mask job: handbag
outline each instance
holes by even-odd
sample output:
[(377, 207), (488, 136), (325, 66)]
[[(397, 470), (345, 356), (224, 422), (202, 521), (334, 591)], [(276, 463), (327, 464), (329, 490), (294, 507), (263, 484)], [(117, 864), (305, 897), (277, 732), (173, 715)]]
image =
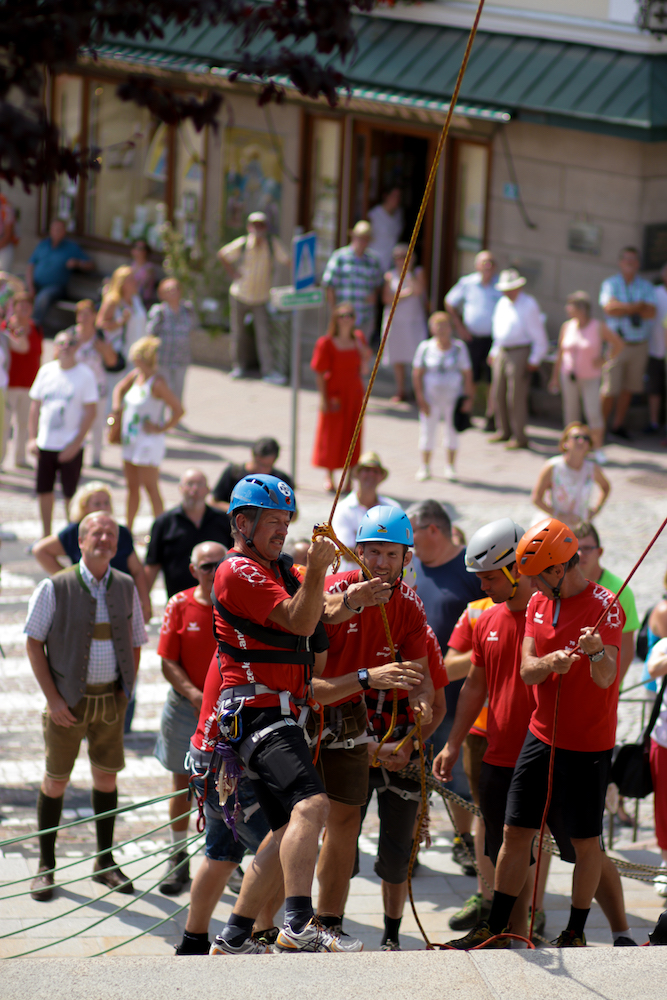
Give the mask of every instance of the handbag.
[(111, 445), (121, 444), (122, 409), (111, 412), (107, 418), (107, 443)]
[(111, 366), (104, 364), (104, 367), (107, 373), (118, 373), (126, 369), (127, 364), (127, 360), (124, 352), (125, 344), (126, 328), (127, 324), (124, 324), (120, 336), (112, 346), (117, 354), (116, 362)]
[(471, 427), (471, 420), (469, 414), (462, 409), (463, 404), (468, 397), (462, 395), (457, 398), (453, 421), (455, 430), (460, 433), (465, 431)]
[(611, 772), (611, 779), (618, 787), (621, 796), (636, 799), (645, 798), (654, 790), (650, 767), (650, 735), (658, 719), (667, 683), (666, 675), (655, 700), (649, 721), (640, 743), (626, 744), (615, 748)]

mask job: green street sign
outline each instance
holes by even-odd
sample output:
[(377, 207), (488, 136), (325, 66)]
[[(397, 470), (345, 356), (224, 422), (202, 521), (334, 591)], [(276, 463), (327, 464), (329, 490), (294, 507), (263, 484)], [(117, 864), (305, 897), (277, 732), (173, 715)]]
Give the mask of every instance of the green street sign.
[(286, 311), (291, 310), (318, 307), (322, 305), (324, 300), (323, 288), (312, 288), (296, 291), (290, 286), (283, 288), (276, 288), (271, 290), (271, 294), (272, 300), (276, 308)]

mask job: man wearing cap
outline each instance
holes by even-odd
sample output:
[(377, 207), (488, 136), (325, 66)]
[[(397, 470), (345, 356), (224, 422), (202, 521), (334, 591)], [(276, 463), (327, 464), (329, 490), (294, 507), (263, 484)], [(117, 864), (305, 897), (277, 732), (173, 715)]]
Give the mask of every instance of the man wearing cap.
[[(358, 528), (364, 516), (369, 509), (379, 505), (401, 508), (396, 500), (378, 493), (378, 486), (390, 475), (375, 451), (367, 451), (361, 455), (359, 461), (353, 470), (352, 474), (357, 483), (357, 488), (340, 501), (334, 514), (332, 525), (338, 539), (350, 549), (354, 549)], [(341, 571), (357, 569), (357, 564), (346, 560), (341, 560)]]
[(527, 280), (512, 268), (501, 272), (496, 287), (502, 294), (493, 313), (493, 341), (489, 358), (493, 363), (493, 381), (492, 392), (495, 402), (495, 416), (498, 433), (489, 440), (496, 442), (505, 442), (508, 450), (529, 448), (525, 431), (528, 409), (528, 396), (532, 371), (537, 371), (548, 350), (548, 340), (538, 302), (522, 290)]
[[(497, 286), (495, 259), (490, 251), (484, 250), (475, 256), (475, 272), (462, 276), (446, 295), (444, 304), (454, 326), (457, 337), (466, 342), (470, 354), (473, 371), (473, 380), (476, 386), (480, 383), (491, 383), (491, 371), (487, 358), (492, 346), (492, 335), (493, 313), (502, 294)], [(493, 400), (490, 393), (487, 403), (487, 431), (494, 429)]]
[(232, 378), (241, 378), (245, 376), (248, 366), (248, 336), (245, 326), (245, 319), (248, 313), (252, 314), (255, 332), (257, 354), (263, 380), (272, 384), (285, 384), (285, 378), (275, 367), (270, 343), (267, 307), (275, 263), (287, 266), (290, 262), (290, 256), (280, 241), (268, 233), (266, 215), (262, 212), (253, 212), (247, 219), (248, 235), (240, 237), (222, 247), (216, 255), (232, 280), (229, 296), (230, 310)]
[(379, 257), (369, 246), (372, 234), (371, 224), (366, 219), (356, 223), (352, 230), (349, 244), (334, 251), (326, 266), (321, 284), (327, 289), (327, 300), (331, 309), (341, 302), (349, 302), (354, 306), (356, 314), (356, 324), (369, 340), (373, 332), (375, 320), (375, 307), (379, 289), (383, 283), (383, 268)]

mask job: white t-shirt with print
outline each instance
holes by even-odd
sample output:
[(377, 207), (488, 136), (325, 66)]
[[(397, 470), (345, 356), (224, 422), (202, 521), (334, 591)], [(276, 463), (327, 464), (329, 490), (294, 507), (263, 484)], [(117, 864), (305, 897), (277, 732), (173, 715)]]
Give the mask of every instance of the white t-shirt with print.
[(456, 338), (452, 338), (451, 346), (448, 350), (443, 350), (434, 336), (421, 342), (418, 347), (413, 360), (413, 368), (419, 368), (424, 370), (424, 383), (431, 386), (444, 387), (460, 393), (463, 387), (463, 372), (471, 369), (470, 355), (464, 342)]
[(99, 396), (94, 374), (86, 364), (80, 363), (69, 369), (62, 369), (56, 360), (44, 364), (39, 370), (29, 394), (31, 399), (37, 400), (41, 402), (37, 438), (37, 445), (42, 450), (59, 451), (67, 447), (76, 437), (80, 430), (85, 405), (98, 402)]

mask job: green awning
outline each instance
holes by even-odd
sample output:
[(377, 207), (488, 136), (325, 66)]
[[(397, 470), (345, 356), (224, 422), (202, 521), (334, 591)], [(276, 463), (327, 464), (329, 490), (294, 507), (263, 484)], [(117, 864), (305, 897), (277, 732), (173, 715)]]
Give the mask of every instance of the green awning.
[[(514, 118), (652, 140), (667, 139), (667, 55), (634, 53), (569, 42), (478, 31), (455, 113), (500, 122)], [(365, 100), (385, 108), (393, 107), (441, 115), (446, 112), (468, 35), (463, 29), (370, 15), (356, 15), (357, 44), (354, 56), (343, 69), (354, 100)], [(183, 28), (167, 24), (163, 39), (146, 42), (141, 37), (111, 41), (97, 48), (100, 59), (129, 63), (168, 72), (228, 76), (235, 61), (237, 33), (227, 26)], [(270, 45), (268, 37), (259, 35), (252, 43), (252, 51), (260, 53)]]

